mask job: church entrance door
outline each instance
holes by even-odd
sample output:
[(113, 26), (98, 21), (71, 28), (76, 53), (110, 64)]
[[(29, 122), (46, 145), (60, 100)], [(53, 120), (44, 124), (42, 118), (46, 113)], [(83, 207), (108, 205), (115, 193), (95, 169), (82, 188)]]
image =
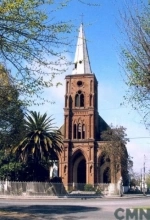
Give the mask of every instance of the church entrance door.
[(80, 152), (77, 154), (76, 155), (74, 159), (73, 168), (73, 182), (76, 186), (76, 189), (80, 190), (84, 190), (84, 187), (86, 183), (86, 161), (82, 153)]
[(77, 177), (78, 189), (83, 190), (84, 190), (84, 186), (86, 183), (86, 163), (85, 159), (82, 159), (78, 165), (77, 172)]

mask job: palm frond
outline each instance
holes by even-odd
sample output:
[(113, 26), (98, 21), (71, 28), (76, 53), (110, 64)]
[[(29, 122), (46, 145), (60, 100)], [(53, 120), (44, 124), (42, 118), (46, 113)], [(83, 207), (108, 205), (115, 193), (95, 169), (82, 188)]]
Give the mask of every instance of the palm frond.
[(52, 157), (61, 151), (61, 147), (63, 143), (62, 135), (53, 122), (54, 120), (55, 119), (50, 116), (49, 118), (46, 113), (42, 115), (38, 112), (32, 111), (27, 114), (26, 113), (25, 125), (28, 133), (27, 134), (25, 138), (20, 142), (18, 146), (14, 147), (14, 152), (19, 152), (17, 153), (21, 155), (19, 156), (25, 161), (31, 156), (35, 159), (41, 160), (44, 156), (47, 160), (47, 158), (52, 156)]

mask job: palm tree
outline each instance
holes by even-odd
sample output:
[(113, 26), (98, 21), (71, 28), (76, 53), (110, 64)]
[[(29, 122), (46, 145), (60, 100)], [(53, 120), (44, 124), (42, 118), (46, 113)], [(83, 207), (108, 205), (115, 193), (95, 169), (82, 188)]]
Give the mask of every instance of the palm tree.
[(31, 157), (33, 160), (35, 165), (43, 159), (49, 160), (54, 158), (57, 154), (61, 152), (61, 147), (63, 143), (63, 141), (61, 133), (54, 125), (53, 120), (55, 120), (50, 117), (48, 117), (46, 113), (43, 115), (34, 111), (30, 111), (27, 115), (26, 113), (25, 124), (26, 132), (27, 132), (25, 137), (18, 145), (13, 148), (13, 152), (18, 154), (17, 155), (25, 162), (27, 162)]

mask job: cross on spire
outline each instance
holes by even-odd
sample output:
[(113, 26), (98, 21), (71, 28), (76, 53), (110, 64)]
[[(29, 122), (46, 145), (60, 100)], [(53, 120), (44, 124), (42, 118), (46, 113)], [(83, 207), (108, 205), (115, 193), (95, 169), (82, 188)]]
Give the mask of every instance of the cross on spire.
[(84, 13), (83, 15), (83, 13), (79, 16), (81, 16), (81, 24), (83, 24)]

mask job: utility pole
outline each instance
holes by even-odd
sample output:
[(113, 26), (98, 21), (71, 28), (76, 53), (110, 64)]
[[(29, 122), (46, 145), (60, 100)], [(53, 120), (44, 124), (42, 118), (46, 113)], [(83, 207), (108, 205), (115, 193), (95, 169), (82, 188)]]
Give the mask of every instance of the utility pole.
[(145, 186), (145, 156), (144, 154), (144, 158), (143, 171), (143, 195), (146, 196), (145, 191), (146, 191)]
[(143, 181), (142, 172), (142, 168), (141, 170), (141, 193), (143, 190)]

